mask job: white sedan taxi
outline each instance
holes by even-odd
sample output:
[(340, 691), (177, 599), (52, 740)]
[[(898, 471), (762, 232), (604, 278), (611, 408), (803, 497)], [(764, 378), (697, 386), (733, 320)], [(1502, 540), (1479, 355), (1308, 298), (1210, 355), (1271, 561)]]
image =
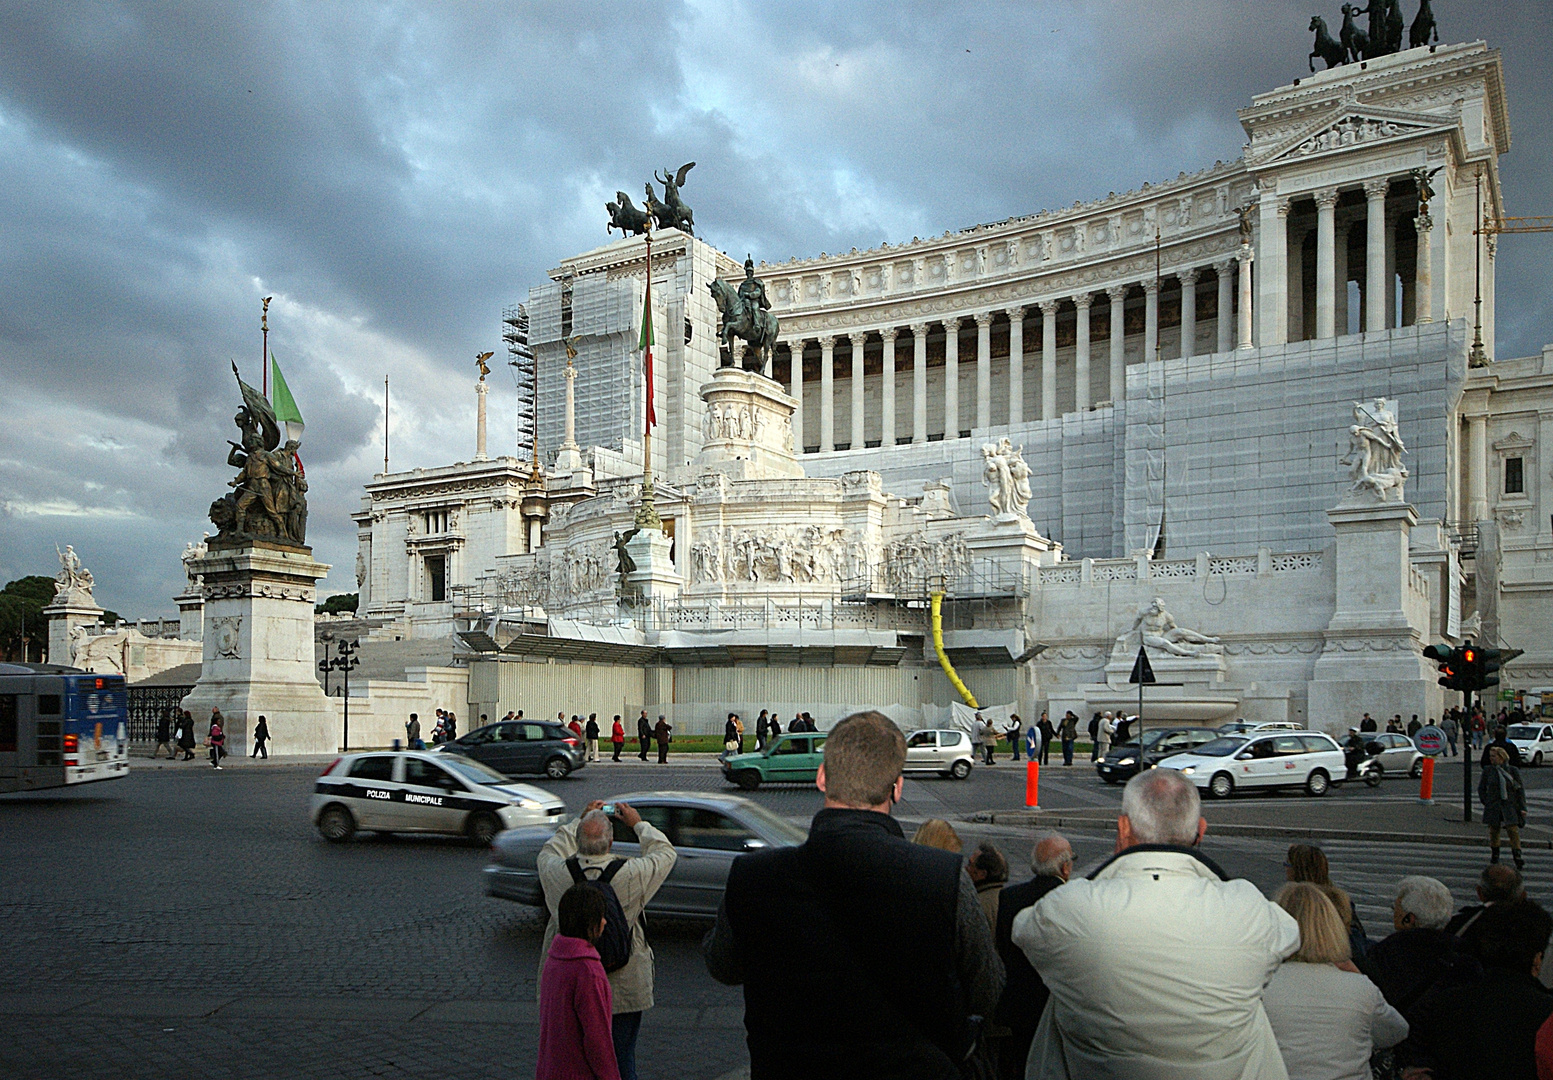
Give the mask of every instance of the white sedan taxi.
[(1507, 739), (1520, 753), (1521, 763), (1540, 767), (1546, 760), (1553, 760), (1553, 725), (1542, 723), (1512, 724), (1507, 731)]
[(1347, 774), (1343, 751), (1330, 736), (1316, 732), (1278, 731), (1263, 735), (1220, 737), (1193, 750), (1163, 759), (1156, 767), (1176, 769), (1213, 797), (1226, 798), (1239, 789), (1301, 787), (1310, 796), (1324, 796), (1335, 778), (1338, 782)]
[(566, 812), (562, 801), (540, 788), (510, 780), (481, 762), (462, 756), (413, 751), (354, 753), (340, 757), (316, 780), (309, 816), (325, 840), (343, 843), (360, 829), (383, 834), (411, 832), (463, 835), (484, 847), (503, 829), (557, 823)]

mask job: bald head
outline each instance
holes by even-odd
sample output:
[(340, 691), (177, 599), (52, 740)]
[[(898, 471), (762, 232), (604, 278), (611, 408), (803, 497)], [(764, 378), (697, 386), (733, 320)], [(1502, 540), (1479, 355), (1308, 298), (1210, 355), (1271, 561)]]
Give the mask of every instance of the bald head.
[(599, 856), (608, 854), (612, 846), (613, 828), (610, 819), (602, 810), (595, 809), (584, 814), (580, 820), (577, 835), (578, 853), (585, 856)]
[(1482, 871), (1477, 889), (1478, 896), (1485, 903), (1512, 903), (1526, 899), (1526, 892), (1521, 874), (1512, 866), (1504, 864), (1491, 864)]
[(1038, 839), (1032, 850), (1031, 863), (1032, 871), (1039, 876), (1056, 876), (1066, 880), (1070, 875), (1074, 859), (1074, 854), (1070, 842), (1063, 835), (1050, 831)]

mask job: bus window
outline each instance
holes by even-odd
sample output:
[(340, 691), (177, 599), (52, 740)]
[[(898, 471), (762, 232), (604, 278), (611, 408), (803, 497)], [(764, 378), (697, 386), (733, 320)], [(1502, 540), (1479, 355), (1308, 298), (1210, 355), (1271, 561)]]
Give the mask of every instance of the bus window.
[(37, 698), (37, 703), (36, 707), (38, 715), (55, 716), (61, 714), (61, 695), (49, 694), (40, 694)]
[(15, 753), (17, 749), (17, 704), (18, 700), (17, 695), (0, 695), (0, 753)]

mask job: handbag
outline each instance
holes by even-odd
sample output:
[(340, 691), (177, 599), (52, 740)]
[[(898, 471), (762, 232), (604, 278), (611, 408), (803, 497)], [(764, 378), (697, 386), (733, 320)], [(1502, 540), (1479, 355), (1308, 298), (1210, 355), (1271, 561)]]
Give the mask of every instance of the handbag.
[(738, 743), (736, 739), (727, 739), (724, 745), (725, 750), (731, 753), (736, 752), (738, 747)]

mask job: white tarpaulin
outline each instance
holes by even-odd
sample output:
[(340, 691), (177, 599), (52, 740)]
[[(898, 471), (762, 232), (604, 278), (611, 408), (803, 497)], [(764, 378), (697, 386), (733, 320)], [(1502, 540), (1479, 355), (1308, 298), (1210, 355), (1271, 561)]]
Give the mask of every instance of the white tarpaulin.
[(952, 726), (968, 732), (972, 732), (975, 721), (975, 716), (979, 712), (983, 719), (992, 723), (1001, 732), (1006, 731), (1010, 724), (1010, 717), (1016, 710), (1017, 704), (1012, 702), (1005, 705), (984, 707), (980, 709), (973, 709), (960, 702), (951, 702)]

